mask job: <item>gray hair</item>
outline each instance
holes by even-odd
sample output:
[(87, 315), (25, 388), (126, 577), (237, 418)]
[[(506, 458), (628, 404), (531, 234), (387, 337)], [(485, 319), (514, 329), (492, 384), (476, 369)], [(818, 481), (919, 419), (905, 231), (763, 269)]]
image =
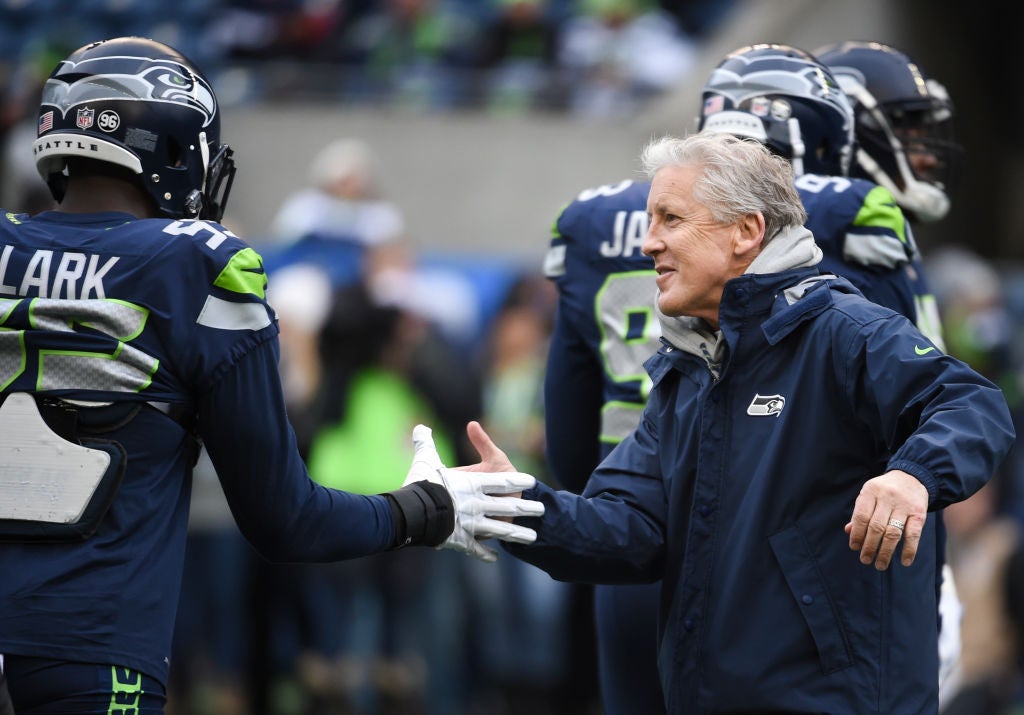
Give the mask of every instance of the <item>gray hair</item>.
[(762, 213), (766, 222), (765, 243), (785, 228), (804, 225), (808, 217), (795, 188), (792, 166), (786, 160), (773, 154), (760, 142), (715, 132), (695, 134), (684, 138), (668, 136), (651, 141), (644, 149), (641, 156), (643, 169), (651, 179), (660, 169), (671, 166), (700, 166), (703, 170), (694, 187), (695, 197), (705, 203), (716, 223), (729, 223), (749, 214)]

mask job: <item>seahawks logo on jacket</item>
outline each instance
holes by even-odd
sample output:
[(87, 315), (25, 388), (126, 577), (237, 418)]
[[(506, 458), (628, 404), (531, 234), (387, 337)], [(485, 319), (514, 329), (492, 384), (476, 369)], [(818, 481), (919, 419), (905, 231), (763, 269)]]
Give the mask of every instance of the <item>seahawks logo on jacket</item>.
[(754, 398), (747, 410), (747, 414), (753, 416), (778, 416), (782, 411), (786, 403), (786, 398), (779, 394), (762, 396), (756, 393)]

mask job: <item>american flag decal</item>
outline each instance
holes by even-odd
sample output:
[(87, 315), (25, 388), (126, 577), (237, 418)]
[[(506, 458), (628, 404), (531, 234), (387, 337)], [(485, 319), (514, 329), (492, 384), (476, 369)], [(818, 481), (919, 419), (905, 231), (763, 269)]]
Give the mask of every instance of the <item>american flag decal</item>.
[(722, 111), (724, 107), (724, 98), (720, 95), (713, 95), (704, 101), (703, 111), (703, 115), (706, 116)]
[(39, 117), (38, 134), (41, 135), (53, 128), (53, 111), (48, 111)]

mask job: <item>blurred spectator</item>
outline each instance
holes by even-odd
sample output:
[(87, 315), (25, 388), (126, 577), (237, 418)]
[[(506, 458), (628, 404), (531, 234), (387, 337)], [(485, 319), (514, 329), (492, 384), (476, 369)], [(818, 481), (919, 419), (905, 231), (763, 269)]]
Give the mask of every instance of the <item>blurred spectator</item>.
[(1019, 522), (1002, 514), (999, 507), (1000, 479), (994, 479), (974, 496), (945, 510), (945, 520), (949, 535), (949, 553), (963, 607), (962, 653), (954, 671), (943, 686), (940, 712), (944, 715), (1009, 715), (1020, 712), (1024, 683), (1024, 642), (1020, 639), (1024, 628), (1021, 594), (1024, 532)]
[(696, 60), (694, 41), (684, 34), (673, 17), (647, 0), (581, 0), (580, 12), (567, 21), (560, 38), (559, 63), (566, 74), (566, 85), (571, 88), (570, 109), (576, 113), (591, 116), (621, 117), (633, 113), (639, 104), (656, 94), (679, 84)]
[(504, 112), (519, 112), (552, 106), (558, 98), (555, 84), (557, 59), (558, 33), (563, 19), (558, 3), (547, 0), (491, 0), (494, 6), (486, 21), (482, 34), (480, 54), (477, 61), (483, 104), (493, 111)]
[[(1024, 428), (1024, 359), (1021, 338), (1021, 315), (1015, 313), (1008, 301), (1007, 291), (1002, 274), (993, 264), (964, 247), (949, 246), (936, 250), (926, 263), (945, 328), (948, 352), (968, 363), (999, 386), (1003, 391), (1019, 432)], [(999, 508), (1002, 513), (1011, 514), (1024, 526), (1024, 454), (1015, 445), (1003, 466), (1003, 486)]]
[(399, 309), (419, 322), (419, 337), (412, 349), (410, 377), (416, 389), (428, 399), (443, 431), (452, 436), (459, 463), (470, 463), (478, 456), (464, 435), (467, 421), (479, 419), (481, 412), (481, 389), (479, 372), (473, 361), (472, 347), (486, 328), (481, 322), (480, 297), (463, 272), (443, 264), (425, 265), (420, 258), (404, 247), (393, 244), (389, 250), (376, 251), (366, 265), (364, 280), (375, 303)]
[[(433, 399), (442, 428), (458, 437), (459, 450), (463, 450), (465, 421), (479, 417), (479, 385), (472, 370), (453, 370), (453, 350), (463, 351), (479, 337), (482, 316), (477, 293), (462, 271), (436, 262), (426, 266), (407, 245), (405, 220), (397, 206), (381, 196), (376, 175), (376, 159), (371, 149), (359, 139), (339, 139), (326, 146), (310, 164), (309, 185), (286, 198), (271, 226), (271, 244), (261, 250), (269, 277), (268, 298), (281, 313), (282, 363), (290, 407), (300, 404), (316, 390), (318, 364), (313, 351), (314, 337), (328, 311), (331, 291), (360, 282), (368, 288), (375, 304), (392, 306), (420, 319), (428, 326), (415, 349), (410, 376), (419, 391)], [(458, 452), (472, 461), (477, 455), (470, 447), (470, 452)], [(302, 412), (295, 412), (293, 423), (302, 419)], [(296, 423), (300, 439), (304, 430)]]
[[(1017, 356), (1013, 354), (1015, 326), (1006, 305), (1001, 276), (993, 265), (967, 249), (953, 246), (938, 249), (927, 259), (927, 267), (945, 326), (948, 351), (1003, 387), (1014, 368), (1014, 360)], [(1012, 392), (1006, 396), (1013, 405)]]
[(364, 275), (371, 291), (379, 302), (400, 306), (426, 319), (439, 330), (444, 339), (459, 348), (466, 348), (479, 338), (483, 327), (479, 295), (463, 269), (436, 258), (429, 262), (423, 260), (406, 247), (394, 245), (388, 250), (378, 250), (366, 261)]
[(344, 97), (358, 101), (419, 110), (452, 108), (461, 105), (466, 99), (468, 75), (479, 30), (477, 19), (450, 0), (383, 0), (378, 7), (352, 23), (342, 40), (342, 60), (346, 65)]
[[(588, 700), (566, 684), (570, 671), (571, 633), (569, 628), (571, 585), (553, 580), (541, 570), (517, 560), (502, 558), (492, 565), (465, 564), (472, 597), (471, 652), (476, 654), (478, 705), (483, 712), (541, 715), (561, 715), (585, 711)], [(491, 324), (484, 375), (484, 412), (482, 422), (495, 439), (504, 439), (504, 448), (517, 466), (543, 480), (546, 474), (542, 390), (547, 347), (554, 314), (555, 298), (553, 287), (539, 275), (522, 276), (511, 288), (504, 306)], [(498, 613), (515, 614), (510, 618), (499, 618)]]
[(376, 157), (370, 146), (360, 139), (342, 137), (327, 144), (311, 162), (308, 177), (309, 187), (299, 190), (285, 199), (271, 225), (270, 235), (276, 242), (291, 243), (308, 236), (312, 236), (351, 241), (364, 246), (374, 246), (404, 238), (404, 220), (398, 208), (381, 196), (376, 173)]
[[(452, 446), (427, 398), (416, 390), (411, 377), (417, 346), (427, 331), (422, 319), (401, 309), (376, 303), (360, 282), (340, 289), (334, 296), (318, 340), (322, 375), (315, 400), (309, 405), (314, 429), (308, 459), (310, 474), (318, 483), (358, 493), (376, 493), (384, 485), (389, 489), (404, 481), (406, 468), (401, 464), (412, 459), (411, 429), (418, 423), (433, 425), (434, 441), (444, 462), (455, 463)], [(438, 642), (430, 620), (423, 618), (436, 579), (434, 555), (398, 550), (373, 563), (336, 564), (303, 569), (304, 605), (312, 611), (307, 620), (314, 627), (298, 665), (298, 679), (324, 706), (369, 706), (382, 713), (425, 712), (431, 698), (427, 688), (432, 643)]]
[(278, 268), (297, 263), (314, 264), (327, 273), (332, 288), (363, 280), (371, 262), (391, 259), (374, 257), (377, 252), (404, 252), (405, 221), (399, 208), (381, 195), (376, 175), (376, 158), (371, 148), (361, 139), (343, 138), (331, 142), (316, 155), (310, 165), (307, 186), (286, 197), (271, 224), (268, 237), (270, 244), (262, 249), (265, 268), (271, 276)]

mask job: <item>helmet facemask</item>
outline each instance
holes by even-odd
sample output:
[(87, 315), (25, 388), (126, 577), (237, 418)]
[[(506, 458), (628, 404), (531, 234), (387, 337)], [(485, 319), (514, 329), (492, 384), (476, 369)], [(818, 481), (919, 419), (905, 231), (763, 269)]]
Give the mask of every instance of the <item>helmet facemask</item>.
[[(952, 177), (958, 176), (960, 148), (952, 139), (952, 115), (948, 109), (928, 101), (879, 104), (865, 86), (850, 75), (839, 75), (839, 82), (856, 104), (859, 147), (856, 157), (856, 165), (865, 175), (890, 191), (903, 209), (924, 222), (938, 221), (946, 215), (950, 207), (948, 193)], [(911, 151), (922, 152), (928, 162), (915, 161)]]
[(203, 194), (202, 208), (199, 214), (199, 218), (220, 222), (233, 184), (236, 168), (233, 158), (233, 151), (229, 146), (222, 144), (216, 150), (214, 155), (209, 162)]
[(953, 122), (955, 108), (944, 85), (930, 77), (906, 54), (884, 43), (848, 41), (819, 48), (815, 53), (831, 70), (853, 103), (857, 121), (856, 131), (859, 148), (853, 170), (854, 175), (870, 179), (889, 189), (909, 217), (923, 221), (934, 221), (945, 217), (950, 207), (949, 197), (960, 174), (963, 150), (954, 139)]

